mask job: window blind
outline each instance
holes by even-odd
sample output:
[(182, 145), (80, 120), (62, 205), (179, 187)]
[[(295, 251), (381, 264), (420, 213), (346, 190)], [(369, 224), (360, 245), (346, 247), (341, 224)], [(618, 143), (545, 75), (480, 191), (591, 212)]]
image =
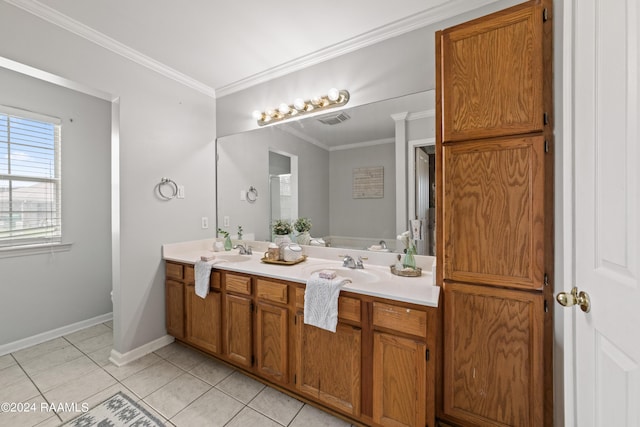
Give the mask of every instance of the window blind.
[(60, 243), (62, 238), (61, 215), (61, 166), (60, 162), (61, 132), (61, 123), (59, 119), (0, 105), (0, 248), (38, 244)]

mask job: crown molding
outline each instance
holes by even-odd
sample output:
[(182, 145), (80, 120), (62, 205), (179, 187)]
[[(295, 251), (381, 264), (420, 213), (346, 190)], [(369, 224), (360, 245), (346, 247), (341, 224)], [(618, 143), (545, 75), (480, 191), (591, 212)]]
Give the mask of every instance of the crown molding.
[(10, 4), (64, 29), (100, 46), (175, 81), (213, 98), (216, 98), (216, 90), (166, 65), (131, 48), (80, 22), (75, 20), (36, 0), (3, 0), (7, 3)]
[(468, 0), (450, 0), (427, 9), (411, 16), (396, 21), (363, 34), (274, 67), (221, 87), (216, 88), (216, 97), (222, 97), (291, 73), (377, 43), (450, 18), (472, 9), (476, 9), (494, 3), (500, 0), (476, 0), (470, 9)]

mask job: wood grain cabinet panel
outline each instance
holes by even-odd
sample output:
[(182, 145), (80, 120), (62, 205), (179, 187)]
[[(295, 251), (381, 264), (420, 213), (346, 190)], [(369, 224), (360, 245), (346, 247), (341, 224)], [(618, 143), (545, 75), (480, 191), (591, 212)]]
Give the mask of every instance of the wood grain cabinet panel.
[(296, 386), (299, 392), (327, 405), (356, 417), (360, 415), (361, 401), (361, 329), (346, 324), (338, 323), (335, 333), (304, 324), (303, 314), (298, 314), (296, 323), (297, 327), (296, 372)]
[(195, 294), (195, 285), (186, 285), (185, 305), (186, 311), (186, 323), (185, 340), (190, 343), (204, 350), (217, 354), (221, 354), (221, 294), (212, 290), (209, 293), (204, 299)]
[(253, 338), (252, 309), (252, 302), (250, 298), (227, 294), (225, 298), (225, 322), (226, 326), (224, 335), (226, 356), (232, 361), (244, 367), (251, 367), (253, 354), (252, 349)]
[(232, 292), (247, 295), (251, 295), (251, 278), (247, 276), (226, 273), (224, 276), (225, 278), (225, 286), (227, 292)]
[(171, 262), (166, 262), (165, 267), (165, 274), (167, 278), (169, 278), (181, 281), (183, 280), (183, 269), (184, 269), (183, 265)]
[(411, 426), (420, 427), (425, 425), (426, 405), (426, 343), (414, 340), (399, 337), (386, 333), (374, 332), (373, 361), (373, 419), (375, 423), (385, 426)]
[(445, 287), (445, 325), (449, 326), (446, 330), (444, 338), (444, 385), (444, 410), (446, 414), (476, 426), (538, 426), (543, 424), (543, 330), (544, 302), (542, 293), (492, 288), (483, 286), (447, 283)]
[(542, 131), (544, 124), (542, 67), (543, 63), (542, 39), (543, 35), (543, 14), (542, 7), (517, 7), (450, 28), (441, 33), (442, 55), (440, 87), (443, 95), (442, 138), (444, 142), (467, 140), (496, 136), (521, 134)]
[(545, 181), (544, 148), (544, 136), (503, 138), (448, 145), (442, 147), (443, 165), (443, 198), (444, 278), (458, 281), (541, 290), (544, 284)]
[(422, 337), (426, 337), (427, 329), (427, 315), (425, 311), (413, 309), (398, 305), (379, 302), (373, 302), (373, 323), (374, 327), (381, 327)]
[(286, 383), (288, 380), (288, 341), (289, 337), (288, 332), (288, 308), (276, 306), (272, 304), (258, 302), (256, 316), (256, 369), (261, 374), (276, 381)]
[[(165, 285), (166, 325), (167, 333), (170, 335), (180, 339), (184, 337), (185, 314), (184, 309), (184, 295), (185, 291), (183, 283), (169, 279), (168, 278)], [(182, 270), (182, 266), (179, 266), (181, 275)]]

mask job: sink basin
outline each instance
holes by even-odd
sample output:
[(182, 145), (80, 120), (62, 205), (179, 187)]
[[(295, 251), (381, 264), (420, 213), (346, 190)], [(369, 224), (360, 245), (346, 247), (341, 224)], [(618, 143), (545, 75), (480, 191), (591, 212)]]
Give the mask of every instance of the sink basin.
[(329, 265), (316, 265), (310, 266), (305, 269), (305, 273), (310, 275), (323, 270), (332, 270), (336, 272), (336, 275), (349, 279), (355, 283), (371, 283), (379, 281), (380, 279), (379, 275), (369, 270), (365, 269), (352, 269), (340, 266), (336, 266), (334, 263)]
[(216, 254), (214, 259), (226, 260), (224, 261), (235, 262), (242, 262), (247, 261), (251, 259), (251, 255), (230, 254)]

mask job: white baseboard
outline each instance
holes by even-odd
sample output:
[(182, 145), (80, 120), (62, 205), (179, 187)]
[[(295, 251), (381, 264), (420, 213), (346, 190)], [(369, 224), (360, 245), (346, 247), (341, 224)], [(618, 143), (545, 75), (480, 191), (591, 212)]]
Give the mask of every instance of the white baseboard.
[(7, 354), (60, 337), (77, 331), (89, 327), (112, 320), (113, 318), (113, 313), (111, 312), (89, 319), (85, 320), (29, 337), (5, 344), (0, 345), (0, 356)]
[(174, 342), (175, 338), (169, 335), (165, 335), (155, 340), (134, 349), (123, 354), (112, 348), (109, 361), (119, 367), (125, 365), (165, 346)]

